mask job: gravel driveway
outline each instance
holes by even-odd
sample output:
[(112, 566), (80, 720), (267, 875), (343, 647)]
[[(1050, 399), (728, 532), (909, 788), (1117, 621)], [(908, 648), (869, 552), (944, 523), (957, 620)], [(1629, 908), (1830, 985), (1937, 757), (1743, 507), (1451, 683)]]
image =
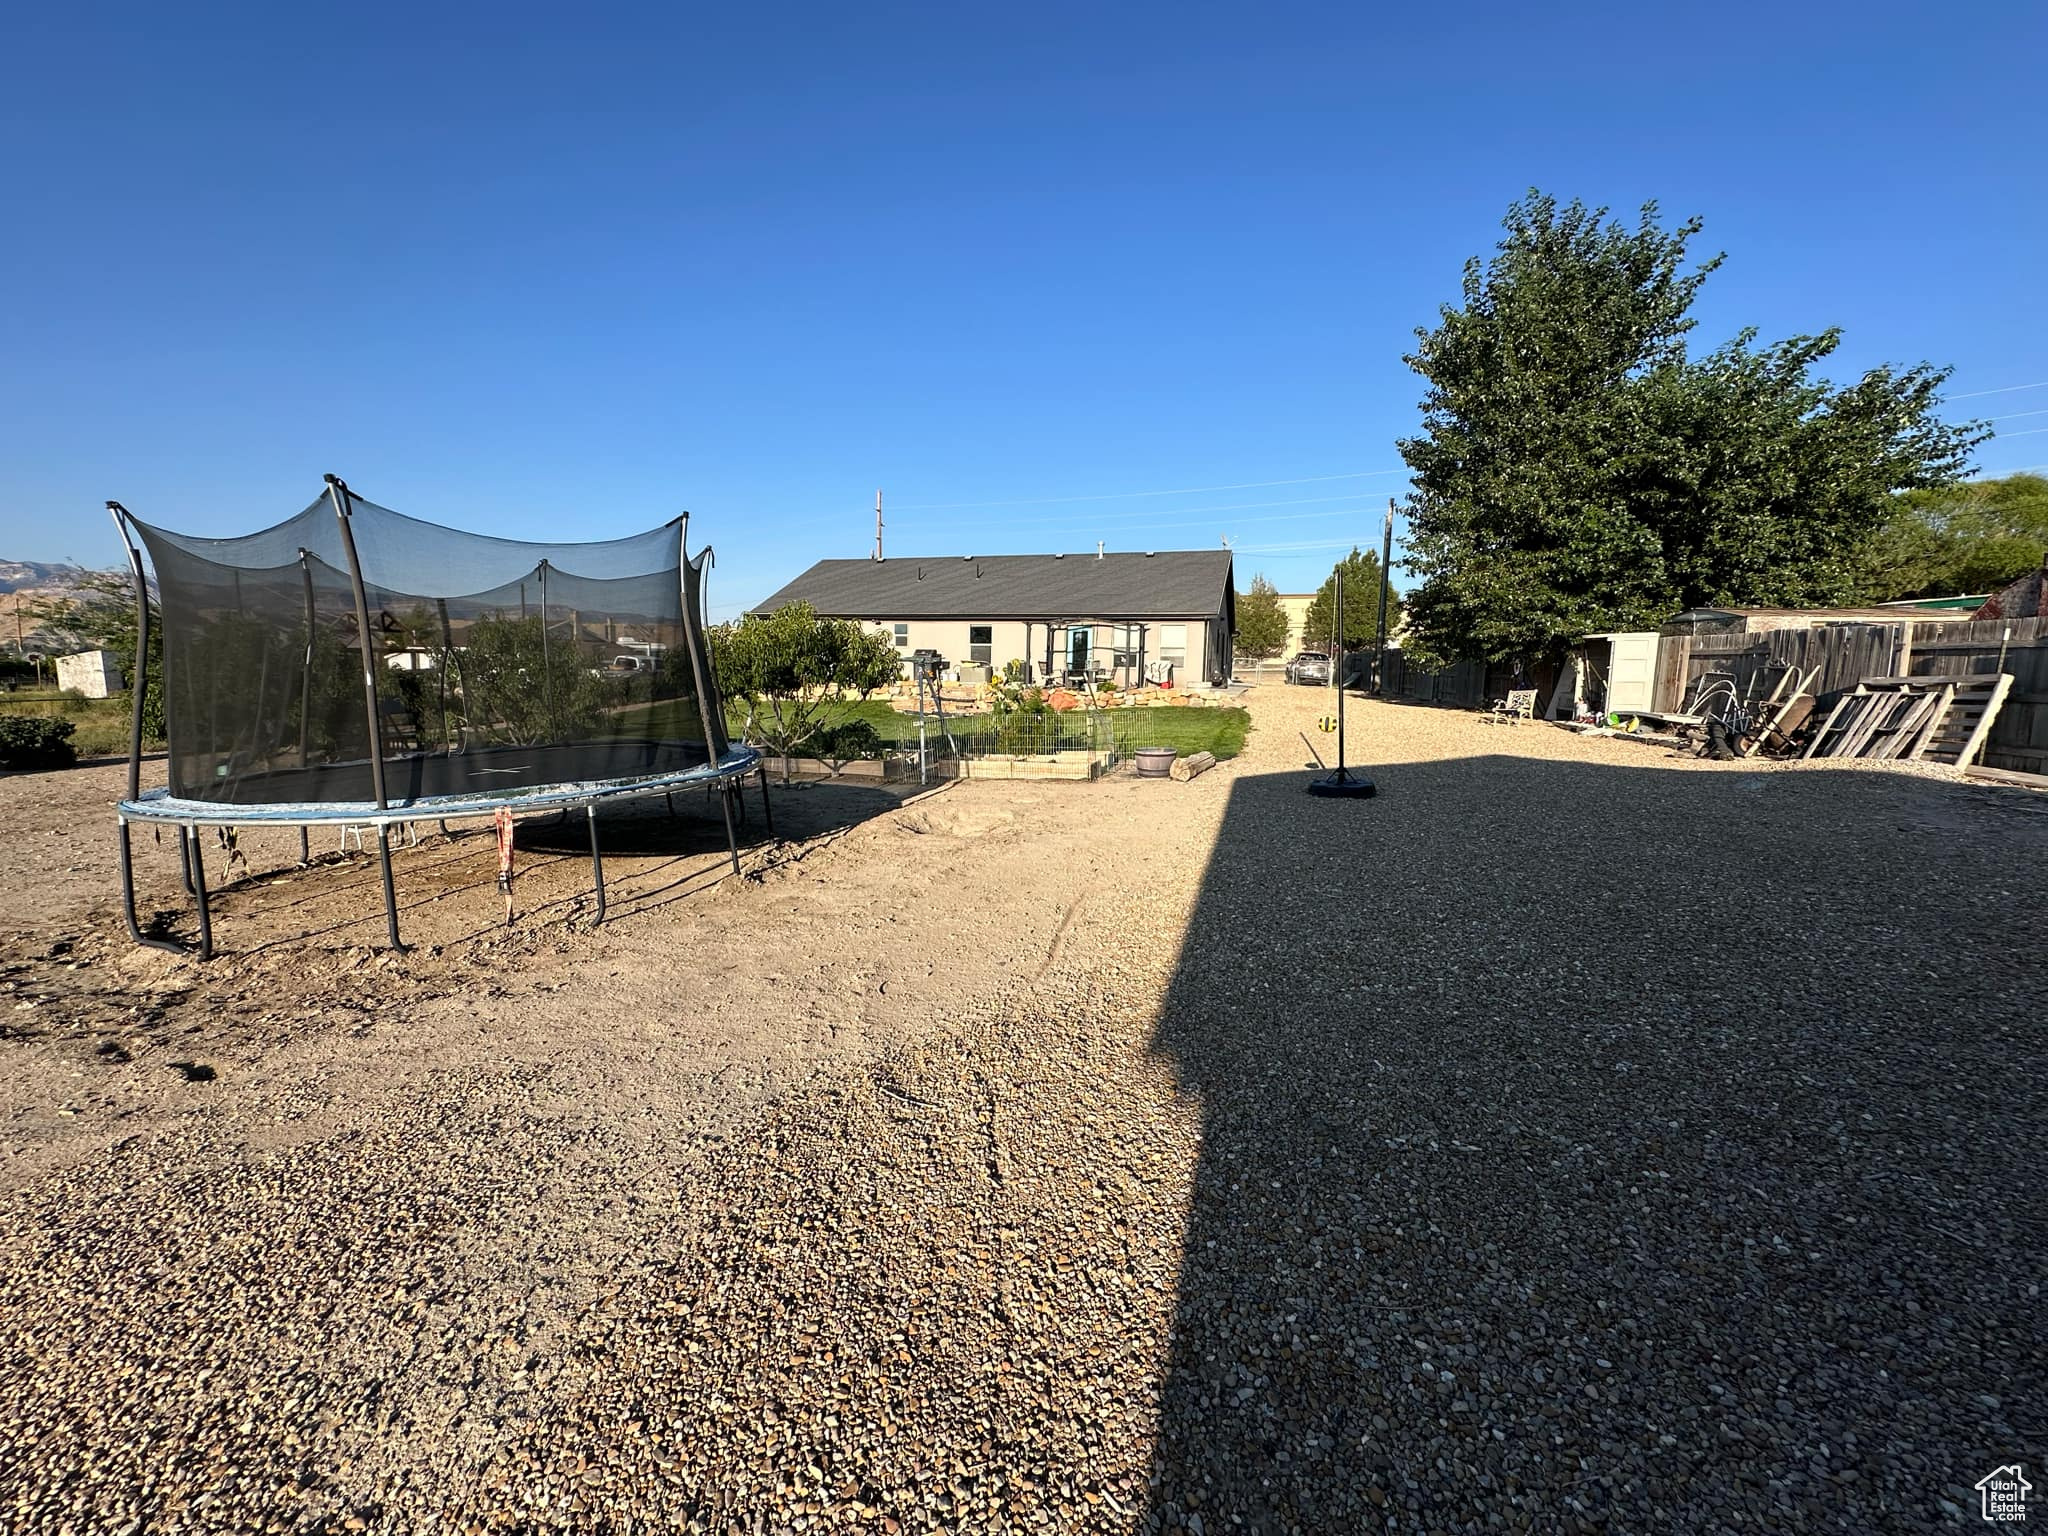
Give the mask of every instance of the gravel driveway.
[(625, 918), (595, 932), (574, 926), (574, 863), (538, 870), (549, 905), (513, 931), (479, 929), (462, 845), (409, 851), (402, 866), (437, 949), (395, 960), (358, 947), (359, 859), (223, 896), (224, 958), (208, 969), (126, 950), (77, 871), (100, 866), (94, 779), (0, 781), (54, 891), (6, 948), (0, 1085), (0, 1530), (25, 1532), (812, 1531), (1916, 1530), (1976, 1525), (1975, 1480), (2043, 1453), (2041, 899), (2048, 801), (1904, 772), (1692, 763), (1647, 747), (1419, 708), (1353, 705), (1351, 744), (1383, 787), (1373, 802), (1314, 801), (1300, 792), (1322, 691), (1261, 688), (1247, 754), (1190, 783), (964, 784), (916, 805), (777, 802), (803, 839), (751, 854), (748, 883), (674, 885), (718, 852), (688, 841), (619, 859)]

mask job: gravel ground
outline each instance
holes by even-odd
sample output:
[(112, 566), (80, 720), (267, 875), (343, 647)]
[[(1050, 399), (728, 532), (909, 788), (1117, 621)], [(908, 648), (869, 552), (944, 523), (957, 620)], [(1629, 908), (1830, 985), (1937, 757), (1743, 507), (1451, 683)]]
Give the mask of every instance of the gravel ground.
[(19, 1532), (847, 1530), (1921, 1530), (1977, 1521), (1972, 1482), (2043, 1449), (2040, 895), (2048, 816), (2037, 797), (1893, 772), (1693, 763), (1653, 748), (1417, 708), (1353, 706), (1352, 745), (1383, 787), (1369, 804), (1300, 794), (1320, 691), (1264, 687), (1247, 755), (1191, 783), (965, 784), (909, 807), (792, 790), (747, 883), (707, 884), (716, 851), (684, 839), (620, 857), (626, 919), (593, 933), (576, 925), (571, 862), (536, 873), (542, 908), (511, 931), (479, 926), (462, 844), (413, 849), (401, 864), (434, 953), (379, 957), (341, 920), (375, 911), (360, 860), (228, 892), (214, 967), (131, 953), (111, 936), (97, 842), (73, 851), (100, 787), (86, 774), (0, 781), (28, 846), (32, 912), (5, 954), (0, 1131), (0, 1529)]

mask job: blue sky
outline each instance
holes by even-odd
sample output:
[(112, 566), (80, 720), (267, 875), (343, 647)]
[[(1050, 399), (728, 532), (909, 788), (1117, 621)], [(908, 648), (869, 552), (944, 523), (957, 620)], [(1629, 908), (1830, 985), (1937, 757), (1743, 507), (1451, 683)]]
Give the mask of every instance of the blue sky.
[[(42, 7), (15, 15), (0, 70), (8, 232), (0, 246), (0, 557), (113, 561), (108, 496), (170, 526), (218, 534), (276, 521), (310, 500), (331, 468), (367, 496), (421, 517), (517, 536), (607, 537), (693, 510), (693, 539), (717, 546), (716, 609), (756, 599), (817, 557), (867, 552), (875, 488), (887, 491), (891, 554), (1214, 546), (1223, 535), (1287, 591), (1314, 585), (1346, 538), (1373, 541), (1421, 391), (1399, 358), (1525, 188), (1707, 219), (1701, 250), (1731, 253), (1700, 305), (1701, 340), (1846, 327), (1837, 378), (1879, 361), (1954, 363), (1957, 415), (2048, 411), (2048, 383), (2047, 7), (1987, 5), (1233, 6)], [(1978, 459), (1986, 472), (2048, 462), (2048, 415), (2011, 415)]]

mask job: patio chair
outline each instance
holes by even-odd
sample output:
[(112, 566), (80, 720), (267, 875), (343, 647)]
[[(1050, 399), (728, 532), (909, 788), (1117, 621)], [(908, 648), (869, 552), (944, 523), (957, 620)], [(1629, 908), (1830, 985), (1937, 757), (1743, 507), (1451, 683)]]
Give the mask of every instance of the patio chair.
[(1537, 689), (1512, 689), (1504, 699), (1495, 701), (1488, 712), (1481, 719), (1481, 723), (1502, 723), (1514, 725), (1533, 718)]

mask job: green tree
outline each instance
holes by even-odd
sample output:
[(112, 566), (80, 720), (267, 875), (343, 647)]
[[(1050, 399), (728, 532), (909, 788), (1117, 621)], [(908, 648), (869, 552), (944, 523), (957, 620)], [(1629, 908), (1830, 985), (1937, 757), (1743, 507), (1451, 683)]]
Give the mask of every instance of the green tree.
[(711, 651), (718, 687), (728, 699), (743, 700), (747, 708), (746, 730), (786, 759), (825, 735), (848, 713), (840, 705), (846, 693), (864, 698), (901, 675), (900, 658), (886, 637), (851, 620), (820, 618), (808, 603), (792, 603), (770, 614), (749, 616), (710, 630)]
[[(572, 645), (545, 632), (539, 614), (521, 618), (493, 611), (469, 624), (458, 661), (459, 696), (467, 728), (482, 740), (521, 744), (573, 741), (593, 736), (606, 709), (630, 701), (612, 680), (595, 676)], [(415, 710), (427, 708), (426, 676), (379, 666), (379, 688)], [(422, 720), (423, 733), (435, 729)]]
[[(129, 688), (135, 687), (137, 629), (133, 578), (117, 572), (90, 572), (81, 579), (79, 596), (37, 602), (24, 610), (24, 614), (33, 615), (50, 654), (67, 654), (98, 649), (113, 656)], [(151, 626), (143, 730), (146, 743), (157, 743), (164, 740), (163, 623), (156, 597), (153, 591), (149, 596)]]
[(1235, 649), (1238, 653), (1256, 660), (1265, 660), (1277, 655), (1285, 647), (1290, 627), (1289, 620), (1275, 587), (1263, 574), (1256, 574), (1249, 590), (1237, 594), (1235, 605), (1236, 625)]
[(1409, 646), (1434, 660), (1552, 655), (1589, 630), (1652, 627), (1683, 608), (1705, 605), (1819, 605), (1858, 597), (1866, 546), (1898, 491), (1939, 488), (1957, 480), (1987, 428), (1944, 424), (1933, 415), (1946, 369), (1877, 367), (1839, 390), (1811, 371), (1838, 348), (1836, 329), (1759, 347), (1751, 330), (1701, 359), (1687, 353), (1691, 306), (1720, 255), (1686, 268), (1697, 219), (1666, 230), (1650, 202), (1632, 230), (1577, 201), (1566, 206), (1536, 191), (1510, 208), (1496, 255), (1466, 263), (1460, 306), (1446, 306), (1406, 361), (1426, 380), (1423, 433), (1399, 445), (1413, 473), (1407, 562), (1420, 580), (1409, 596)]
[[(1378, 553), (1354, 547), (1332, 570), (1311, 601), (1304, 620), (1302, 642), (1304, 648), (1323, 649), (1335, 654), (1339, 649), (1356, 649), (1373, 646), (1377, 635), (1380, 593), (1383, 585), (1387, 596), (1388, 631), (1394, 631), (1402, 606), (1400, 596), (1382, 575)], [(1344, 597), (1341, 635), (1337, 632), (1336, 580), (1339, 570), (1343, 576)]]
[(1992, 592), (2039, 566), (2048, 552), (2048, 477), (2024, 473), (1929, 491), (1908, 491), (1894, 498), (1889, 514), (1864, 551), (1862, 592), (1867, 601), (1883, 601)]

